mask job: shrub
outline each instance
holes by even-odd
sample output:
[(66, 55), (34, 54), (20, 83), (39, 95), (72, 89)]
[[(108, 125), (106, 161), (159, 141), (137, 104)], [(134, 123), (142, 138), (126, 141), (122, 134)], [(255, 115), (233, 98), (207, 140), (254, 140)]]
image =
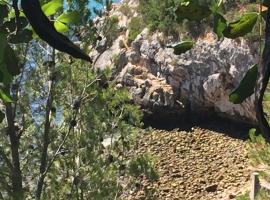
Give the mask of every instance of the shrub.
[(111, 46), (114, 40), (116, 39), (120, 32), (120, 29), (118, 25), (119, 20), (117, 16), (113, 16), (109, 17), (106, 17), (104, 23), (102, 27), (102, 32), (104, 36), (107, 40), (109, 46)]
[(249, 200), (249, 196), (248, 193), (246, 193), (242, 195), (237, 197), (236, 200)]
[(150, 29), (150, 31), (159, 30), (168, 34), (172, 32), (175, 32), (176, 18), (174, 8), (175, 10), (175, 5), (174, 0), (140, 0), (139, 2), (139, 6), (138, 10), (139, 12), (143, 17), (143, 18), (148, 25)]
[(151, 181), (154, 181), (158, 179), (159, 177), (158, 173), (157, 172), (153, 166), (154, 164), (154, 159), (151, 155), (147, 154), (142, 154), (144, 155), (140, 155), (137, 157), (133, 158), (129, 164), (129, 168), (128, 168), (130, 176), (131, 175), (137, 177), (142, 174), (146, 176), (145, 177)]
[[(180, 2), (184, 2), (181, 0), (139, 0), (139, 4), (138, 11), (142, 16), (144, 20), (145, 24), (147, 24), (151, 31), (157, 30), (163, 32), (167, 35), (173, 35), (181, 33), (191, 33), (197, 37), (204, 32), (206, 26), (213, 26), (208, 22), (213, 20), (207, 19), (199, 22), (193, 21), (186, 22), (185, 20), (179, 23), (178, 17), (177, 16), (176, 11)], [(246, 0), (226, 0), (220, 9), (220, 12), (226, 13), (226, 19), (228, 13), (228, 20), (232, 20), (230, 16), (239, 16), (239, 9), (245, 7), (250, 3)], [(216, 1), (206, 0), (201, 0), (200, 3), (204, 5), (205, 4), (209, 6), (210, 9), (215, 4), (211, 4)], [(247, 8), (248, 10), (251, 8)]]
[(136, 17), (132, 18), (129, 24), (129, 30), (128, 41), (129, 43), (135, 40), (138, 35), (142, 31), (143, 27), (143, 21), (141, 17)]
[(123, 14), (128, 17), (131, 17), (132, 12), (128, 4), (127, 3), (123, 3), (119, 9), (119, 11)]

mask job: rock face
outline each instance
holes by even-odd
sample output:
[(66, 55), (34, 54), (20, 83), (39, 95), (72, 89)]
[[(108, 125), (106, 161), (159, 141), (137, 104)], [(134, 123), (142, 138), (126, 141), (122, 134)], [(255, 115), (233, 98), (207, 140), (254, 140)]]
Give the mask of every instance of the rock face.
[[(187, 52), (178, 56), (174, 54), (172, 49), (165, 47), (169, 44), (178, 42), (172, 39), (165, 39), (162, 33), (150, 33), (145, 28), (128, 47), (125, 43), (128, 32), (120, 34), (111, 47), (108, 47), (97, 57), (98, 52), (93, 52), (92, 56), (97, 58), (95, 68), (102, 68), (109, 65), (115, 72), (115, 78), (121, 85), (128, 86), (134, 98), (135, 102), (150, 111), (175, 112), (179, 113), (186, 112), (205, 113), (212, 111), (223, 116), (239, 120), (243, 120), (251, 122), (255, 122), (254, 100), (254, 95), (240, 105), (234, 105), (227, 100), (230, 93), (239, 83), (249, 68), (258, 61), (256, 47), (251, 47), (243, 40), (235, 40), (225, 39), (218, 41), (213, 34), (209, 34), (204, 38), (198, 39), (193, 48)], [(117, 8), (111, 13), (120, 19), (119, 23), (123, 27), (127, 26), (130, 19), (125, 16)]]

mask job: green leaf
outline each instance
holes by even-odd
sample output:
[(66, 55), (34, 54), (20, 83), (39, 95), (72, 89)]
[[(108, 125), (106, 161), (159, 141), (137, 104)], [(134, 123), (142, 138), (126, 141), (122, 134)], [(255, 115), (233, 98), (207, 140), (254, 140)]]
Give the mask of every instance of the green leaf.
[(56, 20), (54, 24), (55, 27), (57, 31), (63, 33), (69, 30), (69, 26), (68, 28), (67, 24), (74, 23), (78, 22), (80, 20), (80, 16), (79, 12), (73, 11), (75, 12), (72, 12), (62, 13)]
[(223, 31), (223, 35), (228, 38), (234, 39), (238, 37), (241, 37), (252, 31), (253, 28), (257, 21), (259, 14), (255, 12), (249, 12), (251, 13), (246, 13), (242, 15), (240, 19), (234, 22), (228, 24), (227, 28)]
[(7, 39), (6, 41), (7, 37), (6, 34), (0, 33), (0, 48), (1, 46), (0, 51), (0, 63), (3, 62), (4, 55), (4, 51), (7, 44)]
[(30, 42), (33, 38), (33, 32), (30, 30), (28, 29), (24, 29), (20, 31), (16, 34), (12, 34), (10, 35), (9, 42), (13, 44), (26, 43)]
[[(15, 18), (16, 16), (14, 9), (13, 9), (9, 11), (8, 16), (9, 19)], [(25, 17), (25, 13), (24, 15), (23, 11), (19, 10), (19, 16), (21, 17)]]
[(214, 31), (217, 35), (219, 39), (220, 38), (223, 36), (223, 31), (226, 29), (227, 25), (226, 19), (220, 14), (219, 13), (215, 13), (214, 16)]
[(2, 99), (4, 103), (12, 103), (13, 102), (10, 96), (7, 94), (1, 89), (0, 90), (0, 99)]
[(45, 15), (48, 16), (54, 15), (59, 9), (63, 7), (63, 0), (54, 0), (50, 1), (42, 6), (42, 9)]
[(0, 24), (2, 24), (4, 20), (4, 17), (5, 19), (8, 15), (8, 11), (9, 13), (8, 8), (8, 6), (6, 5), (0, 4)]
[(197, 21), (202, 20), (202, 19), (207, 17), (211, 14), (211, 10), (210, 9), (207, 5), (197, 3), (199, 2), (194, 0), (192, 1), (188, 1), (180, 3), (175, 12), (177, 17), (177, 20), (181, 22), (184, 19), (192, 20)]
[(0, 112), (0, 123), (2, 123), (5, 118), (5, 114), (1, 111)]
[(219, 12), (221, 6), (223, 2), (223, 0), (211, 0), (210, 2), (210, 6), (209, 7), (212, 12), (212, 13), (216, 13)]
[(15, 31), (16, 27), (16, 25), (15, 20), (13, 21), (7, 21), (3, 24), (2, 28), (4, 29), (6, 33), (13, 32)]
[(168, 46), (168, 48), (173, 48), (174, 50), (174, 54), (179, 55), (183, 53), (184, 53), (189, 50), (193, 47), (194, 43), (193, 41), (183, 41), (175, 45)]
[(67, 32), (69, 29), (69, 27), (65, 24), (59, 21), (56, 21), (54, 24), (55, 29), (59, 32), (62, 33)]
[(76, 11), (71, 11), (73, 12), (62, 13), (59, 17), (58, 16), (56, 20), (61, 22), (64, 23), (75, 23), (79, 21), (81, 17), (80, 13)]
[(12, 81), (12, 77), (8, 72), (6, 64), (4, 60), (5, 56), (5, 51), (7, 44), (6, 35), (1, 33), (0, 34), (0, 64), (1, 80), (2, 83), (7, 84), (11, 82)]
[[(4, 78), (4, 76), (1, 70), (0, 73), (0, 83), (3, 82)], [(0, 64), (1, 66), (1, 62)]]
[(4, 61), (7, 66), (7, 69), (10, 75), (15, 76), (19, 74), (20, 74), (21, 70), (21, 67), (13, 49), (8, 45), (9, 46), (6, 46), (4, 57)]
[(259, 134), (257, 129), (255, 128), (251, 128), (248, 133), (249, 136), (255, 136)]
[(235, 104), (240, 104), (246, 99), (254, 93), (254, 91), (256, 83), (258, 73), (258, 69), (257, 65), (253, 65), (247, 72), (237, 88), (231, 93), (229, 97), (229, 101)]
[[(16, 19), (14, 18), (10, 19), (12, 20), (7, 21), (3, 24), (3, 28), (5, 29), (10, 33), (11, 33), (15, 31), (17, 27), (15, 26), (17, 26)], [(24, 28), (28, 25), (28, 20), (24, 17), (19, 17), (18, 22), (18, 26), (19, 30), (20, 30)]]
[(11, 83), (13, 79), (13, 76), (9, 74), (6, 63), (2, 62), (0, 62), (0, 71), (3, 75), (3, 78), (2, 83), (6, 84), (7, 85)]
[(267, 10), (265, 10), (260, 13), (260, 14), (262, 18), (266, 21), (267, 15)]
[(266, 101), (270, 101), (270, 93), (269, 92), (265, 92), (264, 97), (264, 99), (262, 100)]
[[(12, 82), (13, 78), (13, 77), (10, 73), (8, 69), (7, 62), (11, 65), (10, 71), (12, 71), (15, 69), (11, 69), (14, 67), (16, 70), (16, 66), (14, 66), (14, 60), (16, 63), (16, 57), (10, 57), (12, 58), (8, 57), (13, 55), (12, 54), (11, 50), (14, 51), (11, 49), (10, 51), (9, 47), (10, 48), (7, 43), (6, 36), (5, 34), (1, 34), (0, 32), (0, 47), (1, 45), (0, 52), (0, 70), (2, 78), (1, 82), (5, 84), (8, 84)], [(12, 61), (8, 61), (11, 59), (13, 59)]]

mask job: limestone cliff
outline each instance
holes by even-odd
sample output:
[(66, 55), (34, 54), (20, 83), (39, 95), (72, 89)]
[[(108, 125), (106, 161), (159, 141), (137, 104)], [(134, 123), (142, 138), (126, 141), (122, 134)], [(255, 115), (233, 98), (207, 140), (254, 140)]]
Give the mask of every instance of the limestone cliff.
[[(149, 33), (146, 27), (128, 47), (125, 42), (128, 32), (128, 25), (130, 21), (130, 16), (137, 16), (135, 9), (137, 4), (136, 0), (127, 2), (131, 12), (128, 17), (119, 11), (121, 4), (115, 6), (110, 15), (117, 16), (119, 20), (119, 25), (124, 31), (114, 41), (112, 45), (106, 47), (106, 40), (101, 41), (96, 47), (91, 56), (96, 60), (94, 68), (102, 68), (109, 65), (115, 71), (115, 77), (118, 82), (118, 87), (127, 86), (132, 94), (136, 103), (140, 104), (144, 108), (151, 111), (174, 112), (181, 113), (186, 111), (199, 113), (203, 114), (212, 111), (220, 115), (239, 120), (245, 120), (251, 122), (255, 122), (254, 100), (254, 95), (240, 105), (234, 105), (228, 101), (229, 94), (239, 83), (251, 65), (257, 62), (258, 58), (258, 54), (256, 44), (252, 46), (248, 45), (243, 39), (237, 40), (233, 40), (227, 39), (217, 40), (214, 34), (209, 33), (204, 37), (198, 40), (192, 49), (185, 53), (178, 56), (174, 54), (172, 49), (166, 47), (168, 44), (178, 42), (172, 38), (167, 38), (161, 33)], [(97, 25), (102, 23), (102, 18), (96, 20)]]

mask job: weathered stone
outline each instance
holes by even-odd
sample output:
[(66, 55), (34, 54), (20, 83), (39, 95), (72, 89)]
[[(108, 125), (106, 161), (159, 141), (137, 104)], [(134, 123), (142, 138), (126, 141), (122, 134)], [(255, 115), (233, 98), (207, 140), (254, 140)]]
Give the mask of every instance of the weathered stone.
[[(162, 43), (166, 41), (165, 36), (161, 33), (150, 34), (148, 30), (144, 29), (131, 44), (129, 48), (123, 48), (126, 39), (127, 32), (116, 38), (111, 47), (106, 47), (106, 41), (101, 41), (97, 48), (97, 52), (93, 51), (92, 56), (97, 59), (94, 67), (102, 69), (106, 67), (117, 68), (116, 78), (119, 83), (129, 87), (136, 103), (143, 105), (146, 109), (150, 110), (163, 109), (164, 113), (169, 112), (185, 112), (183, 111), (207, 113), (211, 111), (230, 118), (238, 120), (244, 120), (247, 122), (255, 122), (254, 100), (254, 96), (252, 96), (240, 105), (235, 105), (229, 102), (228, 96), (239, 83), (249, 68), (258, 61), (258, 44), (249, 45), (243, 39), (239, 40), (223, 39), (218, 41), (214, 35), (210, 33), (208, 38), (198, 39), (193, 48), (187, 52), (178, 56), (173, 53), (173, 49), (167, 47)], [(123, 26), (127, 27), (130, 19), (122, 13), (116, 8), (110, 13), (119, 17), (119, 26)], [(126, 2), (130, 7), (132, 13), (136, 16), (133, 8), (139, 4), (137, 0)], [(116, 56), (120, 56), (120, 62), (116, 67), (112, 60)], [(145, 90), (143, 94), (133, 87), (139, 88), (145, 84)], [(170, 38), (170, 43), (175, 43), (176, 41)], [(130, 70), (128, 73), (127, 68)]]
[(217, 189), (218, 185), (216, 184), (212, 184), (214, 185), (210, 185), (205, 188), (206, 191), (209, 192), (213, 192), (217, 191)]

